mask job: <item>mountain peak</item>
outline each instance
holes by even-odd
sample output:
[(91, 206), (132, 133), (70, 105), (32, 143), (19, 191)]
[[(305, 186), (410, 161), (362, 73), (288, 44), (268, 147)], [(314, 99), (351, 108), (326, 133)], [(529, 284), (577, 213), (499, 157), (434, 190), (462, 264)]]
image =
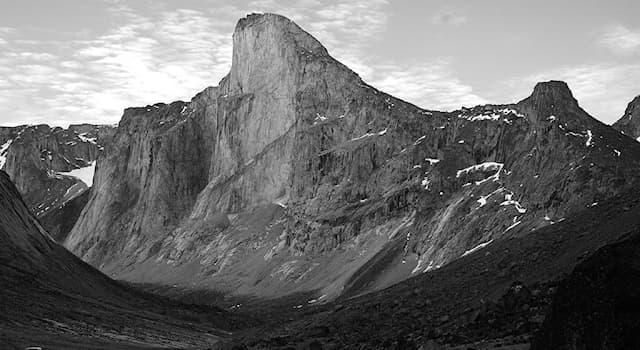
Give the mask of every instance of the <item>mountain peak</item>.
[(640, 139), (640, 95), (638, 95), (629, 103), (627, 107), (623, 116), (617, 121), (613, 125), (614, 128), (628, 136), (636, 139)]
[(632, 118), (640, 118), (640, 95), (638, 95), (629, 103), (625, 111), (625, 116), (626, 116), (631, 119)]
[(538, 111), (545, 118), (549, 115), (559, 113), (568, 110), (574, 110), (579, 108), (578, 102), (574, 97), (571, 91), (566, 83), (562, 81), (555, 81), (551, 81), (541, 82), (537, 83), (531, 95), (522, 101), (520, 102), (530, 106)]
[(550, 102), (557, 101), (576, 101), (567, 83), (563, 81), (558, 81), (552, 80), (550, 81), (537, 83), (532, 93), (531, 97), (543, 99)]
[(287, 81), (291, 80), (304, 64), (317, 58), (325, 58), (329, 56), (327, 51), (320, 42), (292, 21), (283, 16), (271, 13), (251, 14), (239, 20), (233, 35), (233, 50), (232, 65), (229, 77), (230, 89), (239, 92), (244, 92), (252, 86), (262, 86), (266, 82)]
[(307, 50), (315, 54), (327, 54), (326, 50), (320, 42), (311, 35), (305, 31), (294, 22), (284, 16), (272, 13), (252, 13), (243, 18), (238, 21), (234, 33), (234, 53), (236, 48), (244, 40), (249, 40), (253, 42), (261, 41), (272, 44), (289, 45)]

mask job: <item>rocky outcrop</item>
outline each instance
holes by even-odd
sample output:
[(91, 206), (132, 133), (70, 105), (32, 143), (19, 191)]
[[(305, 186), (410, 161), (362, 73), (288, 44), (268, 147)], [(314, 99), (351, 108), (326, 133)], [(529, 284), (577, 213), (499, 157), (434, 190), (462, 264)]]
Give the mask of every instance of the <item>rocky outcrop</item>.
[(530, 97), (515, 104), (478, 106), (451, 112), (427, 111), (374, 89), (329, 55), (319, 42), (288, 19), (266, 13), (241, 19), (235, 30), (232, 69), (216, 88), (208, 88), (189, 101), (126, 110), (113, 142), (100, 160), (89, 202), (65, 243), (74, 253), (113, 276), (136, 281), (197, 285), (231, 292), (273, 296), (300, 291), (319, 290), (319, 301), (341, 294), (347, 296), (377, 289), (438, 267), (508, 236), (526, 234), (635, 185), (640, 164), (640, 145), (587, 115), (579, 106), (565, 83), (552, 81), (538, 84)]
[(623, 116), (617, 121), (612, 125), (615, 129), (632, 138), (636, 140), (640, 139), (640, 95), (632, 100), (628, 105)]
[(42, 216), (51, 211), (55, 210), (86, 190), (92, 184), (86, 179), (81, 179), (75, 176), (79, 169), (92, 170), (84, 172), (91, 173), (97, 158), (114, 131), (114, 127), (82, 124), (70, 126), (66, 129), (45, 125), (23, 126), (8, 128), (0, 128), (0, 142), (3, 146), (0, 150), (0, 168), (7, 172), (22, 195), (29, 208), (38, 216)]

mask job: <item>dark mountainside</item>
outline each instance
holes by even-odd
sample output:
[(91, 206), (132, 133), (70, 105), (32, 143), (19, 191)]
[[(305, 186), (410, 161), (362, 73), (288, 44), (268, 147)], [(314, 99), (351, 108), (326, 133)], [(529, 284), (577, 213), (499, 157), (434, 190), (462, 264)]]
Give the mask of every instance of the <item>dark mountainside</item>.
[[(99, 157), (88, 201), (63, 244), (76, 255), (112, 277), (183, 302), (200, 304), (192, 307), (143, 294), (131, 297), (133, 292), (80, 263), (48, 239), (58, 253), (46, 257), (83, 270), (60, 277), (53, 263), (34, 283), (43, 283), (44, 298), (35, 287), (14, 293), (6, 320), (29, 319), (16, 305), (28, 304), (26, 311), (79, 329), (87, 329), (62, 317), (86, 323), (85, 305), (61, 313), (48, 284), (53, 282), (67, 296), (100, 301), (84, 337), (95, 331), (99, 340), (129, 339), (137, 327), (149, 332), (144, 344), (161, 344), (161, 330), (169, 330), (167, 347), (223, 343), (225, 348), (286, 349), (296, 348), (437, 349), (527, 349), (532, 338), (543, 348), (560, 337), (552, 331), (567, 321), (556, 310), (570, 310), (569, 317), (581, 317), (579, 304), (571, 304), (572, 280), (580, 282), (587, 301), (605, 294), (597, 287), (620, 280), (608, 273), (598, 275), (589, 259), (608, 259), (608, 249), (640, 229), (640, 143), (597, 121), (581, 109), (565, 82), (553, 81), (536, 84), (530, 97), (514, 104), (478, 106), (451, 112), (427, 111), (374, 89), (333, 58), (319, 42), (288, 19), (274, 14), (252, 15), (240, 20), (234, 33), (232, 71), (215, 87), (207, 88), (189, 101), (126, 109), (116, 131)], [(634, 325), (616, 313), (594, 321)], [(582, 340), (592, 323), (570, 331)], [(117, 320), (105, 331), (94, 326), (113, 317)], [(592, 273), (599, 282), (594, 286), (579, 281)], [(79, 277), (82, 283), (72, 294), (66, 287)], [(69, 331), (55, 324), (49, 334)], [(218, 305), (229, 309), (225, 312), (201, 305)], [(233, 335), (213, 330), (235, 328)], [(611, 303), (630, 298), (612, 295)], [(167, 320), (159, 321), (157, 313), (167, 314)], [(158, 311), (158, 302), (170, 305)]]
[[(39, 218), (48, 217), (44, 226), (47, 231), (55, 236), (66, 236), (75, 222), (68, 222), (72, 219), (67, 214), (77, 218), (83, 206), (77, 206), (81, 201), (77, 199), (87, 192), (88, 184), (68, 173), (82, 169), (91, 177), (96, 159), (115, 132), (115, 127), (102, 125), (79, 124), (81, 125), (71, 125), (66, 129), (44, 125), (35, 125), (12, 127), (0, 127), (0, 169), (5, 170), (16, 185), (30, 210)], [(76, 212), (72, 214), (67, 205), (72, 203)]]
[(613, 128), (634, 139), (640, 141), (640, 95), (632, 100), (628, 105), (623, 116), (617, 121), (613, 124)]
[(478, 106), (448, 113), (424, 110), (371, 88), (349, 69), (332, 58), (318, 41), (283, 16), (252, 15), (239, 21), (234, 34), (232, 70), (216, 87), (208, 88), (189, 101), (126, 109), (113, 140), (98, 162), (94, 188), (88, 202), (65, 244), (72, 252), (113, 277), (130, 281), (209, 289), (240, 296), (277, 297), (292, 293), (311, 293), (322, 301), (377, 290), (450, 262), (475, 249), (557, 222), (588, 206), (636, 186), (640, 169), (640, 144), (590, 117), (578, 104), (565, 83), (553, 81), (537, 84), (531, 96), (515, 104)]
[(640, 280), (640, 230), (636, 230), (631, 237), (615, 244), (602, 248), (579, 265), (560, 285), (549, 314), (546, 318), (539, 332), (532, 342), (532, 349), (640, 349), (640, 343)]
[(133, 291), (110, 279), (76, 257), (54, 241), (44, 230), (37, 220), (29, 211), (6, 173), (0, 170), (0, 286), (0, 344), (3, 349), (23, 349), (27, 346), (39, 345), (46, 349), (61, 348), (84, 348), (133, 349), (151, 345), (179, 348), (212, 346), (229, 333), (215, 329), (229, 326), (234, 321), (226, 312), (210, 307), (194, 307)]

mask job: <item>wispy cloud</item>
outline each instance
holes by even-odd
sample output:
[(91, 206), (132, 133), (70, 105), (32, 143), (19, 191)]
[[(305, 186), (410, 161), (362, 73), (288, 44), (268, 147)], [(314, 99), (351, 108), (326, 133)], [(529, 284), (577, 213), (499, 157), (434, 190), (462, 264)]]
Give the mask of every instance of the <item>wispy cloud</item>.
[(609, 26), (604, 30), (599, 39), (599, 43), (616, 53), (625, 54), (640, 53), (640, 30), (633, 30), (619, 24)]
[(469, 21), (465, 16), (459, 15), (449, 10), (444, 10), (439, 12), (431, 19), (432, 23), (436, 24), (455, 25), (461, 25)]
[(434, 61), (410, 64), (405, 66), (398, 66), (394, 64), (388, 64), (376, 65), (371, 83), (378, 88), (386, 92), (426, 108), (446, 110), (451, 110), (466, 106), (472, 106), (487, 103), (485, 99), (474, 93), (471, 86), (465, 84), (455, 77), (455, 72), (448, 61), (444, 59), (434, 60)]
[(46, 121), (59, 125), (75, 122), (116, 122), (125, 107), (179, 99), (187, 100), (208, 85), (215, 85), (228, 69), (231, 58), (231, 34), (228, 28), (219, 29), (219, 22), (203, 11), (185, 9), (139, 14), (121, 2), (113, 2), (109, 12), (113, 20), (113, 26), (103, 34), (88, 40), (67, 40), (63, 58), (53, 53), (32, 51), (33, 47), (47, 48), (46, 42), (27, 42), (15, 31), (1, 31), (15, 35), (15, 47), (0, 53), (0, 72), (7, 71), (6, 80), (0, 87), (4, 99), (22, 108), (5, 107), (2, 114), (11, 118), (11, 124), (29, 123)]
[(640, 79), (640, 63), (630, 64), (608, 63), (604, 64), (581, 65), (573, 67), (566, 67), (527, 76), (520, 79), (515, 79), (505, 83), (501, 88), (504, 91), (512, 91), (515, 96), (511, 99), (521, 98), (528, 95), (536, 82), (551, 80), (561, 80), (566, 81), (580, 104), (589, 114), (606, 123), (612, 123), (622, 116), (625, 108), (632, 98), (640, 93), (640, 87), (637, 83)]
[[(237, 19), (251, 12), (276, 12), (289, 17), (320, 40), (334, 57), (356, 71), (365, 80), (380, 89), (425, 107), (448, 109), (485, 102), (471, 87), (458, 79), (452, 66), (446, 59), (436, 57), (428, 62), (414, 62), (402, 59), (389, 61), (372, 54), (370, 48), (378, 44), (388, 28), (391, 11), (389, 0), (337, 0), (329, 3), (317, 0), (256, 0), (243, 5), (227, 5), (217, 2), (202, 2), (201, 6), (186, 8), (170, 8), (165, 3), (141, 12), (134, 8), (135, 3), (118, 0), (105, 0), (108, 4), (105, 14), (110, 27), (94, 36), (74, 36), (63, 38), (57, 43), (34, 40), (14, 28), (0, 27), (0, 101), (0, 113), (5, 121), (10, 120), (12, 124), (46, 122), (61, 125), (80, 122), (111, 123), (118, 121), (125, 107), (179, 99), (187, 100), (208, 85), (215, 85), (230, 69), (232, 54), (232, 31)], [(466, 20), (462, 16), (443, 16), (438, 21), (456, 24)]]

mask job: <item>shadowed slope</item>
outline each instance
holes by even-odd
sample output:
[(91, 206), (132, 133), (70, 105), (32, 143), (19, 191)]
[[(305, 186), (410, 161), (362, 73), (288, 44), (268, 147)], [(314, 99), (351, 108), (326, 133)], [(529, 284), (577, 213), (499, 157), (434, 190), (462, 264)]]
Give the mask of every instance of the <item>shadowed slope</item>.
[(165, 347), (213, 346), (226, 332), (218, 331), (213, 327), (225, 327), (233, 322), (224, 311), (209, 307), (196, 308), (148, 295), (129, 289), (110, 279), (73, 255), (53, 241), (27, 209), (18, 192), (4, 172), (0, 171), (0, 287), (0, 343), (24, 347), (30, 345), (54, 345), (66, 348), (90, 348), (101, 344), (110, 348), (128, 348), (134, 345), (151, 345)]

